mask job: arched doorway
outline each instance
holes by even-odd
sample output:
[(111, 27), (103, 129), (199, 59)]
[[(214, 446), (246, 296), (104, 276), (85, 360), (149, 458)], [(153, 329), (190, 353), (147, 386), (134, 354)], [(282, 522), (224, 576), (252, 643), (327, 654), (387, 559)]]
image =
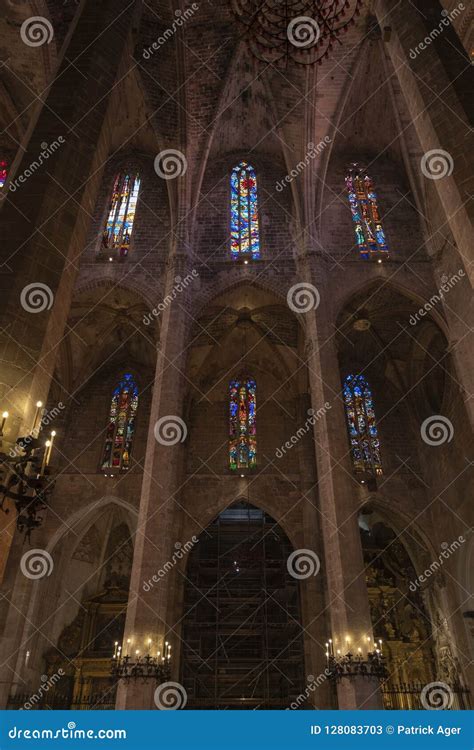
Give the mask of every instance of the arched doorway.
[(241, 502), (232, 505), (220, 514), (201, 535), (189, 557), (184, 594), (182, 673), (181, 680), (188, 694), (188, 708), (217, 709), (284, 709), (304, 692), (305, 675), (298, 581), (288, 573), (287, 560), (293, 548), (285, 533), (267, 513), (249, 504)]

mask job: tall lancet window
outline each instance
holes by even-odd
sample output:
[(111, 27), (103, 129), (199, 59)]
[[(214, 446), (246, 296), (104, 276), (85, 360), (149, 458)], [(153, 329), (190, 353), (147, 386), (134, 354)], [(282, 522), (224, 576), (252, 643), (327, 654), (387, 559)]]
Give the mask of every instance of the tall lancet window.
[(256, 468), (256, 383), (252, 377), (231, 380), (229, 398), (230, 403), (229, 422), (229, 465), (231, 470)]
[(102, 248), (106, 251), (116, 251), (120, 257), (124, 257), (128, 254), (134, 222), (140, 185), (140, 179), (137, 173), (125, 172), (117, 175), (114, 185), (108, 216), (102, 239)]
[(260, 255), (259, 223), (258, 214), (257, 183), (255, 171), (252, 166), (245, 161), (241, 161), (232, 171), (231, 176), (231, 254), (233, 259), (258, 259)]
[(138, 403), (138, 388), (132, 374), (125, 372), (113, 392), (110, 409), (102, 461), (101, 465), (102, 469), (110, 469), (118, 471), (125, 471), (129, 469)]
[(358, 164), (352, 164), (346, 177), (346, 184), (353, 221), (357, 245), (361, 258), (382, 260), (388, 257), (389, 250), (382, 225), (375, 192), (372, 180)]
[(371, 390), (365, 377), (361, 375), (348, 375), (344, 382), (343, 391), (351, 451), (354, 469), (357, 473), (361, 472), (376, 475), (382, 475), (382, 466), (380, 454), (380, 446)]

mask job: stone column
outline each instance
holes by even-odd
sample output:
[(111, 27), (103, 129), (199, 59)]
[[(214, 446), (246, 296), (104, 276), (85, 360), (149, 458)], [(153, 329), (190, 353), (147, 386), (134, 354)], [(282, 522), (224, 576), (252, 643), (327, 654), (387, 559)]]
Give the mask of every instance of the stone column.
[[(305, 270), (306, 275), (319, 290), (322, 299), (318, 308), (306, 314), (308, 361), (312, 408), (320, 414), (314, 426), (314, 432), (320, 519), (324, 548), (320, 574), (324, 576), (327, 588), (326, 601), (331, 629), (326, 636), (338, 640), (342, 653), (357, 647), (368, 637), (373, 638), (361, 543), (358, 525), (357, 498), (359, 485), (352, 474), (339, 371), (333, 328), (329, 323), (331, 312), (331, 301), (324, 298), (324, 274), (309, 270), (309, 263)], [(339, 709), (376, 709), (382, 707), (378, 680), (358, 677), (339, 681), (337, 688)], [(352, 640), (346, 644), (347, 636)]]
[[(190, 288), (186, 288), (162, 313), (160, 343), (158, 352), (139, 514), (136, 536), (124, 641), (124, 653), (127, 648), (127, 639), (131, 640), (130, 652), (134, 654), (137, 647), (143, 654), (147, 641), (151, 637), (153, 654), (162, 649), (165, 637), (177, 652), (175, 633), (169, 631), (168, 623), (172, 605), (169, 588), (171, 581), (170, 566), (174, 565), (177, 522), (179, 510), (176, 503), (179, 497), (181, 471), (187, 427), (182, 420), (188, 333), (190, 328), (190, 318), (186, 310)], [(119, 681), (116, 709), (154, 709), (153, 695), (157, 683), (128, 682)], [(170, 265), (167, 276), (167, 294), (171, 292), (176, 276), (185, 277), (184, 264), (175, 260)]]

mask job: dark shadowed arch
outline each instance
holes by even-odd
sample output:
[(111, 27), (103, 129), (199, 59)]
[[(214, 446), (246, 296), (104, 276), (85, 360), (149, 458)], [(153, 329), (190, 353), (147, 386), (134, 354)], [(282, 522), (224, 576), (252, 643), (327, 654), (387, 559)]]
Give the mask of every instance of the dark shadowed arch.
[(305, 707), (304, 690), (306, 681), (303, 652), (303, 639), (298, 582), (288, 571), (287, 562), (293, 548), (288, 538), (279, 525), (264, 511), (244, 502), (238, 502), (221, 512), (202, 534), (189, 557), (184, 595), (182, 670), (181, 680), (188, 694), (188, 708), (230, 709), (281, 709), (289, 706), (300, 696), (299, 707)]

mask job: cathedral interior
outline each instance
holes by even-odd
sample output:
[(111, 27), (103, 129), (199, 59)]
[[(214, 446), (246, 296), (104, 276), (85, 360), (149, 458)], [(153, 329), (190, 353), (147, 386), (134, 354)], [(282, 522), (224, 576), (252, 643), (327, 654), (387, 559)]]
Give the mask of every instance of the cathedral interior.
[(195, 0), (0, 0), (0, 215), (2, 243), (0, 326), (0, 707), (11, 709), (413, 709), (433, 707), (470, 709), (474, 687), (473, 394), (473, 92), (474, 4), (466, 0)]

